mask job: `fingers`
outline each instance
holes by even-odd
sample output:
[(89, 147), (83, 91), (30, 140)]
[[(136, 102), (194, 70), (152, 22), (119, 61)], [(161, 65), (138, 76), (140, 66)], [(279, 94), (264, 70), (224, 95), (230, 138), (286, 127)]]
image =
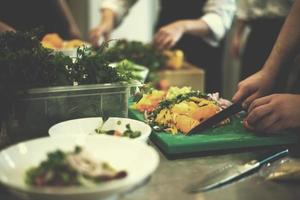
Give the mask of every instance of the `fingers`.
[(246, 118), (246, 120), (250, 126), (257, 127), (257, 123), (258, 124), (263, 122), (261, 120), (267, 117), (273, 111), (273, 107), (268, 104), (264, 105), (262, 105), (253, 109), (248, 115)]
[(252, 103), (249, 108), (249, 113), (246, 119), (245, 120), (247, 123), (248, 127), (246, 126), (244, 127), (249, 128), (250, 126), (251, 130), (252, 130), (265, 133), (275, 133), (279, 131), (280, 130), (284, 129), (285, 125), (281, 123), (283, 122), (281, 120), (280, 113), (276, 108), (272, 102), (271, 104), (271, 96), (260, 98), (259, 98)]
[(172, 36), (172, 35), (167, 34), (167, 33), (166, 33), (161, 32), (157, 33), (154, 39), (154, 43), (157, 48), (162, 49), (168, 49), (173, 47), (176, 43), (176, 42)]
[(156, 33), (154, 37), (154, 44), (158, 47), (164, 39), (166, 36), (167, 35), (162, 32), (160, 31)]
[(267, 97), (262, 97), (255, 100), (251, 103), (248, 109), (248, 113), (252, 113), (250, 112), (257, 107), (262, 106), (260, 105), (268, 104), (271, 100), (270, 96), (265, 96)]
[(279, 119), (278, 115), (275, 114), (275, 113), (271, 113), (269, 114), (260, 120), (258, 122), (254, 128), (259, 131), (262, 132), (266, 132), (268, 133), (271, 128), (272, 130), (272, 126), (273, 127), (278, 123)]
[(172, 24), (170, 24), (161, 28), (160, 29), (155, 35), (154, 40), (154, 44), (157, 48), (162, 49), (168, 49), (173, 47), (181, 37), (183, 33), (182, 23), (176, 22)]
[(257, 97), (257, 93), (256, 95), (255, 93), (257, 90), (258, 89), (250, 86), (243, 86), (243, 82), (241, 82), (238, 87), (238, 91), (235, 94), (232, 99), (233, 102), (236, 102), (241, 101), (247, 97), (248, 97), (244, 102), (244, 103), (243, 107), (247, 108), (250, 103)]
[(98, 28), (94, 28), (96, 29), (91, 30), (90, 35), (90, 41), (92, 45), (92, 46), (96, 47), (98, 46), (98, 42), (100, 38), (103, 34), (103, 33), (102, 29)]

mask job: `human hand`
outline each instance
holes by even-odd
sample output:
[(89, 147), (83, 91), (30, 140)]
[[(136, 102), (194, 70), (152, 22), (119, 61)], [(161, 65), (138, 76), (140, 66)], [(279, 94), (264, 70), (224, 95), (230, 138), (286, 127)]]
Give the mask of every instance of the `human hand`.
[(270, 133), (277, 133), (280, 131), (290, 128), (296, 128), (300, 127), (300, 95), (288, 94), (274, 94), (260, 98), (259, 98), (252, 102), (248, 110), (248, 115), (244, 121), (245, 127), (249, 129), (261, 132)]
[(16, 31), (14, 28), (7, 24), (1, 21), (0, 22), (0, 33), (3, 32), (9, 31), (13, 32), (17, 32)]
[(90, 41), (93, 47), (98, 47), (99, 45), (99, 43), (98, 43), (102, 36), (104, 38), (104, 42), (105, 41), (109, 40), (110, 36), (110, 33), (112, 29), (109, 25), (103, 24), (99, 24), (101, 25), (97, 26), (90, 31), (89, 34)]
[(168, 49), (174, 46), (182, 36), (184, 34), (185, 28), (184, 29), (185, 26), (184, 21), (176, 21), (176, 22), (169, 24), (160, 28), (158, 32), (155, 34), (154, 39), (154, 45), (158, 47), (160, 49)]
[(243, 107), (246, 108), (256, 99), (260, 97), (264, 96), (270, 93), (273, 87), (274, 81), (274, 77), (266, 71), (264, 70), (260, 70), (260, 71), (247, 78), (239, 83), (238, 86), (237, 92), (235, 94), (232, 99), (233, 102), (242, 101), (243, 101)]

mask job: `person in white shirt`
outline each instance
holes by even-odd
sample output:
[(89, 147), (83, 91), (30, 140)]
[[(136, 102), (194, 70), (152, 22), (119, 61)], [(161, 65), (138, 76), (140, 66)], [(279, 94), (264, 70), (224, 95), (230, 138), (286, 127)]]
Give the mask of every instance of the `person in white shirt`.
[[(177, 48), (182, 49), (185, 53), (187, 61), (206, 70), (206, 89), (208, 92), (217, 91), (221, 91), (222, 72), (221, 71), (222, 49), (222, 42), (227, 31), (230, 29), (235, 10), (235, 0), (205, 0), (207, 1), (193, 0), (186, 1), (178, 0), (160, 0), (161, 8), (158, 22), (156, 28), (157, 31), (154, 36), (153, 43), (159, 48)], [(90, 40), (95, 47), (101, 37), (108, 39), (111, 31), (119, 25), (127, 14), (130, 8), (138, 0), (104, 0), (101, 7), (101, 19), (99, 25), (94, 28), (90, 31)]]

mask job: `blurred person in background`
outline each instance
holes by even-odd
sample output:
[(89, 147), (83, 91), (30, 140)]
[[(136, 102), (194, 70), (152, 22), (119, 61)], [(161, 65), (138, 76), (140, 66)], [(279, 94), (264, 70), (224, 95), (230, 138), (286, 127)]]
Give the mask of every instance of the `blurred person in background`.
[(45, 33), (57, 33), (65, 39), (81, 38), (81, 34), (77, 25), (70, 11), (68, 6), (64, 0), (0, 0), (0, 32), (21, 30), (22, 31), (26, 30), (30, 30), (34, 28), (41, 27), (44, 29)]
[[(236, 22), (234, 33), (230, 48), (231, 55), (241, 59), (241, 80), (242, 80), (260, 70), (270, 53), (286, 17), (293, 3), (293, 0), (239, 0), (237, 5)], [(250, 28), (250, 32), (245, 43), (244, 51), (241, 52), (243, 36), (247, 27)], [(284, 83), (278, 83), (281, 88)]]
[(282, 75), (281, 72), (284, 67), (292, 60), (295, 60), (294, 65), (300, 69), (300, 28), (299, 24), (300, 14), (300, 1), (295, 1), (283, 26), (269, 57), (264, 64), (261, 70), (239, 83), (237, 91), (232, 100), (235, 102), (242, 101), (244, 108), (248, 108), (248, 114), (244, 122), (246, 128), (261, 132), (270, 133), (278, 133), (288, 129), (300, 129), (300, 79), (299, 72), (295, 81), (294, 90), (284, 93), (273, 94), (275, 84)]
[[(222, 64), (223, 40), (226, 33), (230, 28), (235, 10), (235, 0), (209, 0), (205, 1), (193, 0), (186, 1), (178, 0), (161, 0), (159, 18), (156, 27), (157, 31), (154, 36), (153, 42), (159, 49), (166, 49), (173, 48), (183, 50), (187, 61), (204, 69), (206, 73), (206, 91), (209, 92), (217, 91), (221, 92), (222, 85)], [(100, 38), (103, 36), (105, 40), (109, 39), (110, 34), (122, 21), (124, 17), (128, 14), (129, 10), (138, 0), (104, 0), (101, 7), (101, 16), (100, 23), (90, 31), (90, 40), (93, 46), (97, 46)]]

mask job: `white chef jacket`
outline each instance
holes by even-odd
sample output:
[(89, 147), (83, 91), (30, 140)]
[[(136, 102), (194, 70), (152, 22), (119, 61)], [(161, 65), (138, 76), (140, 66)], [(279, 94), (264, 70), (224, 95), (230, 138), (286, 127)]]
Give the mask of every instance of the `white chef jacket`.
[(294, 1), (292, 0), (239, 0), (237, 11), (237, 17), (242, 20), (249, 21), (249, 20), (265, 18), (267, 19), (272, 18), (285, 17), (288, 15), (290, 8), (291, 8)]
[[(230, 29), (235, 11), (236, 7), (235, 0), (207, 0), (207, 1), (203, 9), (204, 15), (200, 18), (206, 22), (213, 34), (203, 37), (203, 40), (212, 46), (218, 46), (220, 41), (223, 39), (227, 31)], [(123, 17), (127, 15), (129, 10), (138, 0), (102, 0), (101, 9), (108, 8), (114, 11), (117, 17), (117, 24), (122, 22)]]

